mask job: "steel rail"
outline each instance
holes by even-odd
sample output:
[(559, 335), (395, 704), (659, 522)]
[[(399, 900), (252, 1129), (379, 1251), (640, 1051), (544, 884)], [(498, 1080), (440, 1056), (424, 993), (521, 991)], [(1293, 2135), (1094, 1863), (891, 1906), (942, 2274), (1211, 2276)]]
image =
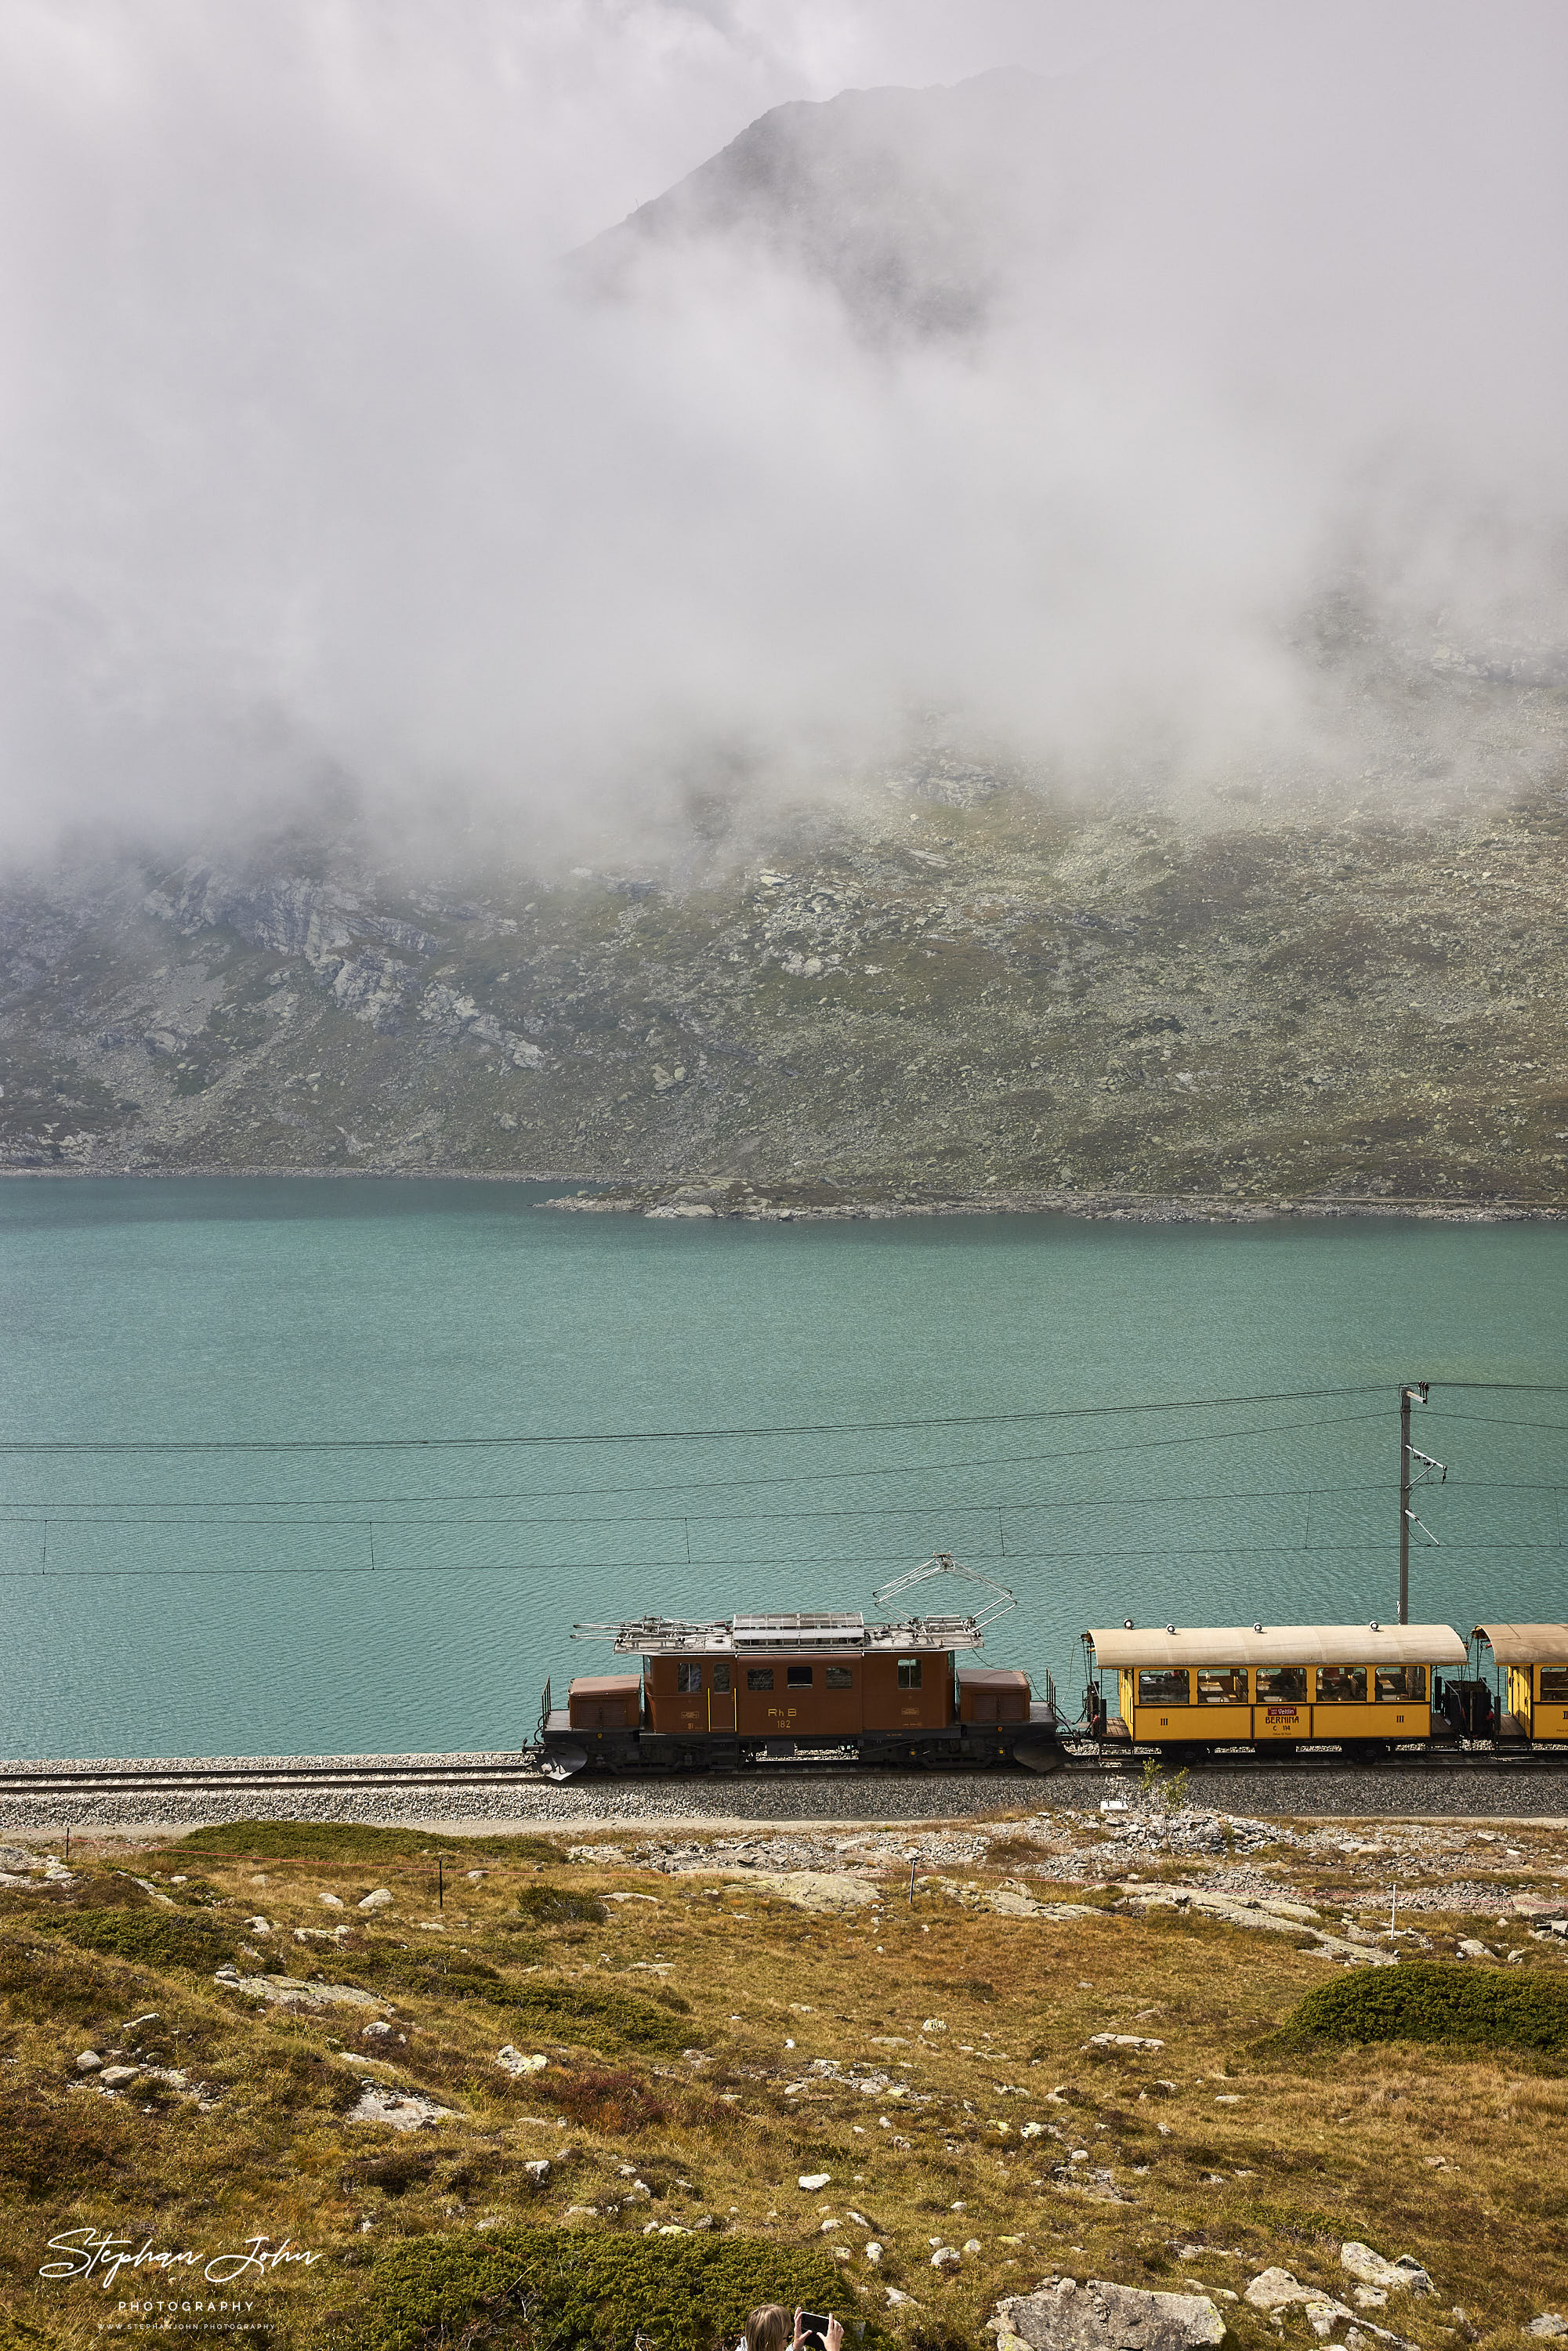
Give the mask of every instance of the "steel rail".
[[(533, 1751), (523, 1750), (515, 1761), (499, 1764), (235, 1767), (193, 1771), (167, 1768), (0, 1772), (0, 1802), (26, 1798), (146, 1793), (212, 1793), (277, 1791), (474, 1788), (519, 1786), (542, 1789), (559, 1785), (541, 1771)], [(1336, 1773), (1358, 1780), (1370, 1771), (1403, 1777), (1424, 1773), (1502, 1775), (1568, 1770), (1568, 1747), (1514, 1754), (1440, 1750), (1364, 1759), (1329, 1753), (1280, 1759), (1237, 1754), (1216, 1757), (1193, 1767), (1196, 1777), (1278, 1775), (1307, 1778)], [(777, 1779), (886, 1777), (904, 1784), (911, 1775), (907, 1767), (862, 1763), (852, 1757), (758, 1759), (758, 1762), (712, 1774), (649, 1771), (649, 1782), (683, 1778), (749, 1778), (759, 1772)], [(1048, 1779), (1105, 1783), (1141, 1782), (1145, 1759), (1069, 1751)], [(1009, 1767), (954, 1759), (915, 1769), (961, 1772), (967, 1777)], [(604, 1786), (605, 1779), (577, 1774), (567, 1785)], [(619, 1786), (643, 1779), (643, 1773), (635, 1771), (610, 1775)]]

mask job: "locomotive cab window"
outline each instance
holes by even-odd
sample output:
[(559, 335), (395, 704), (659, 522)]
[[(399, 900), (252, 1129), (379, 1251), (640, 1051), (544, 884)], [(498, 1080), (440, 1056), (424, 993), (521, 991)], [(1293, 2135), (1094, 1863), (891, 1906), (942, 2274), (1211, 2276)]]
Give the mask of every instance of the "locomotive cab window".
[(1248, 1698), (1247, 1670), (1245, 1667), (1198, 1667), (1196, 1671), (1196, 1702), (1200, 1705), (1245, 1705)]
[(731, 1688), (731, 1668), (727, 1662), (715, 1663), (712, 1677), (712, 1689), (716, 1694), (728, 1694)]
[(1540, 1672), (1540, 1696), (1543, 1701), (1568, 1702), (1568, 1665), (1542, 1666)]
[(1189, 1674), (1186, 1668), (1141, 1668), (1137, 1677), (1137, 1703), (1143, 1706), (1185, 1706), (1189, 1703)]
[(1426, 1668), (1418, 1664), (1377, 1667), (1375, 1671), (1375, 1698), (1379, 1701), (1419, 1701), (1426, 1696)]
[(1364, 1667), (1319, 1667), (1317, 1677), (1317, 1703), (1365, 1703), (1367, 1697), (1367, 1669)]
[(825, 1669), (825, 1684), (829, 1689), (849, 1689), (853, 1687), (853, 1672), (849, 1667), (828, 1665)]
[(790, 1688), (808, 1688), (813, 1687), (813, 1667), (809, 1665), (791, 1665), (787, 1667), (787, 1687)]
[(771, 1691), (774, 1687), (774, 1675), (772, 1667), (752, 1667), (747, 1669), (747, 1685), (749, 1691)]
[(1307, 1670), (1303, 1667), (1276, 1666), (1257, 1668), (1257, 1699), (1260, 1704), (1271, 1705), (1305, 1703), (1308, 1695)]
[(703, 1687), (703, 1674), (701, 1664), (682, 1662), (676, 1665), (676, 1687), (679, 1694), (687, 1694), (701, 1691)]
[(897, 1685), (900, 1689), (919, 1689), (922, 1686), (922, 1659), (915, 1658), (899, 1658), (897, 1665)]

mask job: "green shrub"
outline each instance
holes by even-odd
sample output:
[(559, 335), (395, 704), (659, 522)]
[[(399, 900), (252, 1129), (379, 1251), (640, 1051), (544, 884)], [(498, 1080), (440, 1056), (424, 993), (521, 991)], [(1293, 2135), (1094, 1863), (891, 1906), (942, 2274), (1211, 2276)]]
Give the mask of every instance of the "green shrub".
[(152, 1968), (173, 1969), (210, 1975), (226, 1962), (236, 1961), (237, 1949), (233, 1938), (202, 1914), (167, 1909), (149, 1903), (142, 1908), (94, 1906), (68, 1908), (36, 1922), (44, 1931), (60, 1935), (80, 1949)]
[(1401, 2040), (1465, 2048), (1516, 2048), (1547, 2055), (1568, 2053), (1568, 1984), (1536, 1975), (1472, 1965), (1419, 1961), (1357, 1971), (1309, 1992), (1268, 2046), (1297, 2050)]
[[(558, 2351), (629, 2351), (638, 2338), (649, 2339), (658, 2351), (719, 2351), (737, 2343), (749, 2310), (764, 2303), (842, 2312), (849, 2296), (841, 2272), (814, 2248), (798, 2249), (739, 2236), (642, 2240), (611, 2232), (516, 2230), (477, 2235), (450, 2233), (404, 2239), (382, 2249), (372, 2263), (369, 2308), (361, 2322), (361, 2351), (417, 2351), (455, 2339), (482, 2317), (496, 2325), (527, 2313), (531, 2338)], [(868, 2325), (865, 2336), (875, 2351), (883, 2338)]]
[(593, 2046), (622, 2045), (659, 2053), (675, 2053), (705, 2037), (691, 2022), (689, 2005), (668, 1991), (650, 2000), (605, 1985), (530, 1978), (507, 1991), (504, 2004), (538, 2036)]
[(548, 1840), (530, 1834), (437, 1837), (427, 1831), (335, 1823), (244, 1820), (195, 1830), (163, 1849), (171, 1853), (204, 1855), (215, 1858), (268, 1860), (293, 1859), (344, 1862), (416, 1858), (430, 1862), (433, 1874), (438, 1852), (453, 1870), (476, 1858), (559, 1865), (562, 1851)]
[(351, 1954), (340, 1956), (333, 1963), (333, 1972), (355, 1983), (452, 2000), (486, 1999), (498, 2005), (507, 2005), (510, 1995), (498, 1969), (473, 1955), (421, 1945), (410, 1949), (383, 1938)]
[(526, 1887), (517, 1896), (517, 1908), (523, 1920), (531, 1925), (551, 1925), (570, 1923), (605, 1924), (608, 1916), (606, 1905), (598, 1896), (548, 1884)]

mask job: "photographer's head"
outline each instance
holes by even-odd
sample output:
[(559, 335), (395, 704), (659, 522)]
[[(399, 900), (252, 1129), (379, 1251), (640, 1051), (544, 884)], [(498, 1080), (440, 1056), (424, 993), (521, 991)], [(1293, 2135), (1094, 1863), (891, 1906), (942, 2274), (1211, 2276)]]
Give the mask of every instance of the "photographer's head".
[(785, 2351), (791, 2338), (790, 2319), (780, 2305), (764, 2305), (753, 2310), (746, 2321), (745, 2338), (746, 2351)]

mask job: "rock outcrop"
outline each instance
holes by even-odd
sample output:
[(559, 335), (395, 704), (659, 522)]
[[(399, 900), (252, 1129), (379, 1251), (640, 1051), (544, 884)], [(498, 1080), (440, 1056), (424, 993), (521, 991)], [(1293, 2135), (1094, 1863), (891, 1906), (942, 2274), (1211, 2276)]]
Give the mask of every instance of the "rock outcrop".
[(998, 2303), (991, 2325), (1001, 2351), (1200, 2351), (1224, 2344), (1228, 2328), (1218, 2304), (1204, 2294), (1154, 2293), (1092, 2279), (1080, 2284), (1069, 2276), (1043, 2286), (1031, 2295), (1007, 2298)]

